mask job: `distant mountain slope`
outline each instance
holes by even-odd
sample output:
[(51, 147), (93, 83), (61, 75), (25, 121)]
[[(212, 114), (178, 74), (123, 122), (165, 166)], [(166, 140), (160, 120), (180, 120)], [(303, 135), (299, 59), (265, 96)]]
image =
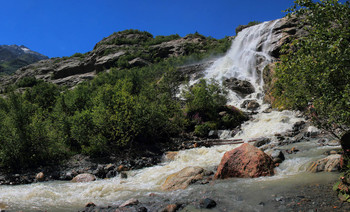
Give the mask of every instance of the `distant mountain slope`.
[(22, 45), (21, 46), (15, 45), (0, 45), (0, 74), (3, 73), (9, 74), (13, 73), (18, 69), (22, 67), (36, 62), (44, 59), (48, 59), (48, 57), (41, 54), (33, 51), (26, 47)]

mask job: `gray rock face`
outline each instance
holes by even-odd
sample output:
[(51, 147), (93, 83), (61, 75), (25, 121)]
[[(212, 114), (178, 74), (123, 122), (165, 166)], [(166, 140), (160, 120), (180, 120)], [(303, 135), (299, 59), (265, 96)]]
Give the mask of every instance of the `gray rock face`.
[(236, 79), (238, 78), (232, 78), (228, 79), (225, 79), (224, 83), (223, 81), (224, 86), (225, 86), (235, 92), (239, 94), (243, 97), (247, 96), (249, 94), (254, 93), (255, 90), (253, 86), (250, 82), (242, 80)]
[[(34, 77), (49, 82), (55, 83), (62, 86), (73, 87), (83, 81), (93, 78), (97, 73), (114, 67), (118, 69), (120, 63), (128, 66), (126, 68), (139, 67), (150, 65), (152, 61), (141, 57), (131, 58), (130, 55), (151, 55), (151, 58), (162, 58), (175, 57), (190, 54), (194, 45), (197, 51), (207, 42), (207, 38), (195, 34), (172, 40), (153, 44), (147, 44), (142, 43), (153, 39), (152, 35), (148, 33), (143, 33), (131, 31), (125, 32), (115, 33), (96, 44), (93, 50), (84, 54), (77, 54), (70, 57), (56, 58), (45, 60), (18, 69), (13, 76), (0, 77), (0, 90), (8, 85), (15, 83), (20, 79), (26, 77)], [(190, 70), (196, 72), (199, 70), (203, 70), (207, 63), (197, 65), (191, 65), (181, 69), (187, 69), (183, 73)]]
[(260, 104), (255, 100), (246, 100), (241, 104), (241, 108), (247, 108), (245, 109), (253, 111), (259, 108), (260, 106)]

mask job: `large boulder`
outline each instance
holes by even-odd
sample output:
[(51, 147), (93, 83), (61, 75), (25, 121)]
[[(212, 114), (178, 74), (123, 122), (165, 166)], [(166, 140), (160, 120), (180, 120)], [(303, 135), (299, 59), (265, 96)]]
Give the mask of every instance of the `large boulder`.
[(334, 155), (330, 155), (325, 158), (319, 160), (310, 164), (307, 170), (307, 171), (314, 172), (334, 172), (339, 170), (340, 169), (340, 165), (341, 155), (339, 154), (332, 154)]
[(174, 190), (183, 189), (187, 188), (190, 184), (192, 184), (197, 181), (203, 179), (204, 173), (204, 169), (200, 167), (187, 167), (169, 176), (168, 177), (162, 186), (162, 190), (167, 190), (169, 191)]
[(214, 179), (222, 179), (234, 177), (247, 178), (251, 178), (263, 176), (269, 176), (274, 175), (274, 170), (275, 166), (273, 161), (270, 156), (269, 156), (259, 149), (247, 143), (245, 143), (239, 147), (225, 153), (214, 177)]
[(254, 93), (255, 90), (253, 85), (249, 82), (244, 80), (240, 80), (236, 78), (228, 78), (230, 79), (225, 79), (224, 83), (223, 81), (224, 86), (225, 86), (231, 90), (239, 94), (244, 97), (248, 95), (249, 94)]
[(257, 110), (260, 106), (260, 104), (255, 100), (246, 100), (241, 104), (241, 108), (247, 108), (245, 109), (250, 110), (252, 111)]

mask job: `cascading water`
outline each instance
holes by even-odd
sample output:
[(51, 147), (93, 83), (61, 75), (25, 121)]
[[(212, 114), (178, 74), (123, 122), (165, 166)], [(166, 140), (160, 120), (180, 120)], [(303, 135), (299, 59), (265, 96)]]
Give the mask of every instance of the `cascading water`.
[[(170, 201), (174, 199), (179, 200), (194, 200), (207, 195), (215, 196), (220, 203), (218, 207), (222, 207), (231, 210), (257, 211), (256, 206), (259, 202), (269, 197), (274, 193), (287, 188), (292, 188), (295, 184), (300, 183), (302, 178), (305, 183), (314, 182), (316, 177), (311, 177), (303, 172), (306, 163), (320, 156), (328, 147), (319, 147), (315, 139), (308, 142), (297, 143), (301, 153), (286, 156), (286, 159), (277, 170), (276, 176), (253, 179), (234, 179), (219, 181), (206, 185), (195, 185), (185, 190), (169, 192), (160, 191), (161, 185), (169, 175), (189, 166), (198, 166), (208, 170), (214, 171), (225, 152), (235, 148), (240, 145), (224, 145), (207, 148), (203, 147), (179, 152), (175, 159), (156, 166), (135, 171), (128, 171), (128, 179), (122, 179), (118, 176), (112, 179), (102, 180), (86, 183), (56, 182), (35, 183), (30, 185), (10, 186), (0, 186), (0, 205), (6, 205), (12, 210), (24, 210), (73, 211), (82, 208), (88, 202), (93, 202), (98, 205), (119, 204), (123, 201), (133, 197), (143, 201)], [(274, 25), (278, 24), (278, 20), (261, 24), (242, 30), (234, 40), (231, 48), (225, 56), (217, 60), (205, 73), (205, 78), (213, 78), (221, 82), (225, 79), (234, 77), (240, 80), (247, 80), (254, 86), (255, 90), (253, 94), (244, 98), (231, 91), (230, 103), (238, 107), (244, 99), (255, 99), (262, 104), (262, 81), (261, 72), (264, 66), (274, 60), (269, 54), (272, 42), (277, 39), (273, 34)], [(294, 111), (273, 112), (267, 113), (260, 113), (254, 116), (252, 120), (244, 124), (241, 131), (236, 137), (246, 140), (258, 137), (267, 137), (274, 138), (275, 133), (280, 133), (290, 130), (295, 122), (302, 120)], [(250, 195), (257, 192), (261, 193), (261, 197)], [(156, 197), (149, 197), (149, 193), (154, 193)], [(280, 148), (291, 148), (294, 144)], [(282, 183), (286, 187), (280, 187)]]
[[(220, 82), (226, 79), (234, 78), (250, 82), (255, 87), (255, 92), (247, 97), (250, 98), (255, 98), (261, 105), (262, 101), (263, 85), (262, 74), (263, 68), (268, 64), (274, 61), (274, 58), (270, 55), (272, 44), (280, 38), (273, 36), (273, 30), (276, 24), (278, 24), (279, 20), (266, 22), (247, 28), (238, 33), (232, 44), (231, 48), (224, 57), (221, 58), (214, 62), (212, 66), (206, 71), (205, 78), (210, 79), (212, 78)], [(230, 91), (229, 94), (230, 105), (234, 105), (239, 107), (243, 100), (237, 93)]]

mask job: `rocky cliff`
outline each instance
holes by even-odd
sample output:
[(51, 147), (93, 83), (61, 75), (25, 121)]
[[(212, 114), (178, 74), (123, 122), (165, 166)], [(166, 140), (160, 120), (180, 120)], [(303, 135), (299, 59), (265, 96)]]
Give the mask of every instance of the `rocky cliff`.
[[(19, 80), (26, 77), (33, 77), (57, 84), (72, 87), (81, 82), (92, 78), (98, 73), (109, 69), (113, 67), (117, 69), (129, 68), (146, 66), (160, 61), (165, 58), (183, 56), (195, 53), (202, 53), (210, 50), (213, 46), (217, 45), (220, 41), (212, 38), (203, 36), (197, 33), (181, 37), (177, 35), (165, 36), (154, 36), (147, 32), (141, 32), (137, 30), (127, 30), (121, 32), (115, 33), (96, 44), (93, 50), (84, 54), (77, 53), (70, 57), (56, 58), (45, 60), (26, 66), (17, 70), (15, 74), (11, 76), (0, 78), (0, 87), (4, 88), (8, 85), (15, 83)], [(204, 66), (198, 66), (197, 69)]]

